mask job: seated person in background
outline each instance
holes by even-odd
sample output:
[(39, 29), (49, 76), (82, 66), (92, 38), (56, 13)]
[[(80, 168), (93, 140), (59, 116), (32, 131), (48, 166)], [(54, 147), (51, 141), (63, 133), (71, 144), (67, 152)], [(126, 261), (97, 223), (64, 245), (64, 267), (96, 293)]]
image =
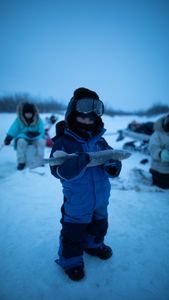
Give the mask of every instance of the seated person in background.
[(152, 175), (153, 184), (164, 189), (168, 189), (169, 187), (169, 113), (168, 115), (161, 118), (154, 124), (154, 132), (151, 137), (149, 143), (149, 150), (152, 160), (151, 165), (150, 172)]
[(6, 137), (4, 141), (4, 145), (9, 145), (14, 138), (14, 146), (17, 152), (17, 160), (18, 162), (17, 169), (20, 170), (24, 169), (26, 165), (26, 153), (29, 145), (32, 144), (36, 146), (37, 157), (40, 161), (44, 157), (45, 139), (45, 135), (43, 121), (40, 119), (37, 107), (31, 103), (23, 103), (23, 102), (18, 105), (17, 110), (17, 117), (9, 129)]

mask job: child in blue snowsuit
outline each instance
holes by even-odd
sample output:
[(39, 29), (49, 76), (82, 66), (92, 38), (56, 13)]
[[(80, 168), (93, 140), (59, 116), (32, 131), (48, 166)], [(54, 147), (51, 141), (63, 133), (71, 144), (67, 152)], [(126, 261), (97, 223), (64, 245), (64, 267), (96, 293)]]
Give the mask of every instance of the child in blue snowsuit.
[(59, 258), (56, 262), (62, 267), (71, 280), (81, 280), (84, 276), (84, 271), (83, 252), (99, 257), (101, 259), (109, 259), (112, 255), (112, 249), (108, 246), (104, 244), (104, 238), (107, 232), (108, 226), (108, 214), (107, 210), (110, 193), (110, 186), (109, 177), (115, 177), (119, 175), (121, 168), (121, 162), (116, 160), (111, 160), (102, 165), (91, 167), (86, 167), (90, 160), (89, 152), (111, 149), (103, 137), (105, 131), (101, 116), (104, 110), (104, 105), (95, 92), (85, 88), (80, 88), (74, 91), (74, 95), (69, 102), (64, 121), (59, 122), (56, 126), (57, 132), (51, 154), (51, 158), (56, 150), (62, 150), (68, 153), (75, 153), (78, 155), (66, 161), (61, 166), (51, 166), (51, 172), (53, 176), (60, 179), (63, 187), (64, 202), (62, 206), (62, 217), (61, 221), (62, 227), (60, 237)]

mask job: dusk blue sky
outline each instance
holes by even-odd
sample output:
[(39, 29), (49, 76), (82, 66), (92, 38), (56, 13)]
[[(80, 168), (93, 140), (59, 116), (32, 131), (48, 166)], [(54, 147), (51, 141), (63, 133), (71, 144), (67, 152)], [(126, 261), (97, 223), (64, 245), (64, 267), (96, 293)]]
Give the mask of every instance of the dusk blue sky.
[(169, 104), (169, 0), (110, 0), (78, 0), (59, 0), (33, 0), (0, 0), (0, 94), (28, 93), (34, 96), (51, 97), (68, 102), (76, 88), (83, 86), (96, 91), (105, 104), (112, 108), (126, 110), (146, 109), (156, 103)]

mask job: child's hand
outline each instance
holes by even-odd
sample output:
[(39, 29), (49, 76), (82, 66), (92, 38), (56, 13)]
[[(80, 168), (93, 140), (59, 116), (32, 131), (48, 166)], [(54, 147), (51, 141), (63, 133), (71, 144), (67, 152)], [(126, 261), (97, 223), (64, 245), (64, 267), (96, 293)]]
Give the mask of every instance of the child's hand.
[(79, 152), (75, 153), (78, 155), (80, 160), (82, 159), (83, 160), (87, 160), (85, 161), (90, 162), (91, 158), (90, 160), (90, 155), (87, 153)]
[(86, 169), (86, 167), (90, 160), (89, 154), (88, 153), (78, 152), (77, 151), (76, 156), (73, 156), (65, 161), (62, 165), (58, 166), (57, 171), (57, 175), (61, 178), (67, 180), (76, 179), (74, 178), (80, 177), (83, 175)]
[(116, 177), (119, 176), (122, 166), (122, 165), (121, 161), (115, 160), (111, 160), (109, 161), (104, 164), (104, 168), (105, 170), (108, 174), (109, 175), (112, 177)]
[(40, 133), (38, 132), (27, 132), (26, 134), (28, 138), (33, 138), (37, 137)]

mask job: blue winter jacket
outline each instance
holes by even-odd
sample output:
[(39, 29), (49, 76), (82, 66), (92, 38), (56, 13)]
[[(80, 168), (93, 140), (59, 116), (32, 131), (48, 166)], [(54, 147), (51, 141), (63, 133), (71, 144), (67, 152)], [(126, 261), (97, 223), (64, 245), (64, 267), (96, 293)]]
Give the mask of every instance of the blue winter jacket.
[(89, 156), (86, 152), (100, 151), (112, 148), (110, 147), (102, 136), (105, 132), (104, 128), (100, 134), (87, 140), (84, 139), (78, 136), (69, 129), (65, 129), (63, 135), (55, 139), (55, 142), (51, 152), (51, 158), (56, 150), (62, 150), (68, 153), (77, 153), (78, 155), (66, 161), (61, 166), (51, 166), (51, 171), (52, 175), (61, 180), (65, 202), (64, 203), (64, 221), (69, 222), (89, 223), (91, 220), (94, 213), (96, 219), (102, 219), (107, 217), (107, 209), (110, 193), (110, 186), (109, 177), (115, 177), (119, 175), (121, 168), (121, 162), (112, 160), (105, 164), (93, 167), (87, 167), (89, 160)]
[[(44, 131), (44, 125), (42, 120), (40, 118), (37, 123), (38, 124), (28, 126), (28, 125), (23, 124), (19, 119), (20, 118), (16, 118), (15, 120), (9, 129), (7, 133), (7, 135), (8, 135), (16, 139), (20, 138), (27, 139), (32, 141), (36, 140), (40, 138), (45, 138)], [(36, 136), (30, 135), (27, 133), (38, 133), (38, 135)]]

